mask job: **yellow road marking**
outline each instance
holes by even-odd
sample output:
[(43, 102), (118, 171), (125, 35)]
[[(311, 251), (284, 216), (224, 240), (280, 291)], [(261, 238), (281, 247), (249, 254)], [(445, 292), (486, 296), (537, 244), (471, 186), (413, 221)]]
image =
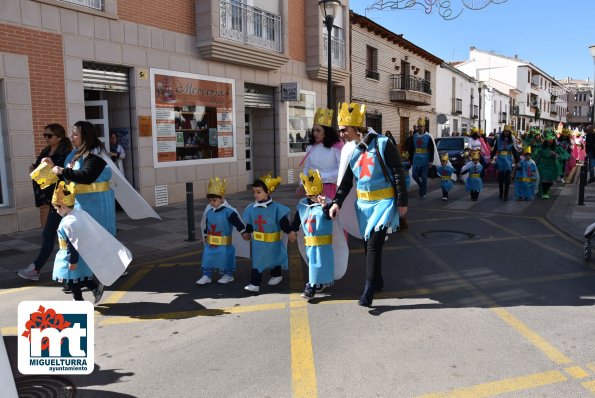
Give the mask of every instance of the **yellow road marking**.
[[(292, 396), (295, 398), (317, 398), (317, 384), (313, 352), (308, 313), (308, 305), (307, 301), (300, 297), (300, 293), (294, 292), (299, 292), (303, 289), (304, 283), (301, 260), (293, 257), (290, 263), (290, 288), (294, 293), (290, 294), (290, 335), (291, 357), (292, 381)], [(297, 244), (292, 244), (293, 251), (297, 252)]]
[(473, 398), (490, 397), (506, 393), (533, 388), (566, 381), (567, 379), (560, 371), (547, 371), (530, 375), (506, 379), (453, 390), (448, 392), (442, 393), (428, 394), (416, 398)]
[(595, 395), (595, 381), (588, 381), (590, 382), (585, 382), (581, 383), (582, 386), (586, 388), (590, 392)]
[(6, 294), (15, 293), (28, 290), (36, 287), (45, 286), (49, 286), (51, 282), (44, 282), (46, 283), (37, 284), (33, 286), (27, 286), (15, 288), (12, 288), (0, 290), (0, 295)]
[(540, 336), (506, 310), (502, 308), (491, 308), (492, 311), (498, 315), (501, 319), (512, 327), (532, 343), (536, 347), (549, 357), (553, 361), (558, 364), (567, 364), (572, 362), (571, 360)]
[(589, 377), (589, 374), (583, 369), (579, 366), (571, 366), (573, 367), (568, 367), (564, 369), (566, 373), (573, 377), (573, 378), (577, 379)]
[(118, 291), (113, 292), (107, 299), (101, 301), (101, 305), (110, 304), (114, 304), (121, 300), (128, 291), (154, 268), (154, 266), (146, 266), (136, 271), (120, 287)]
[(591, 364), (587, 364), (586, 367), (591, 370), (591, 371), (595, 373), (595, 363), (589, 363)]
[(565, 234), (563, 233), (550, 223), (550, 222), (543, 218), (537, 218), (538, 222), (539, 222), (546, 227), (566, 241), (573, 244), (573, 245), (582, 247), (583, 244), (578, 242), (577, 240), (571, 238)]
[(4, 336), (16, 336), (18, 332), (18, 328), (15, 326), (13, 327), (1, 327), (0, 329), (0, 333)]

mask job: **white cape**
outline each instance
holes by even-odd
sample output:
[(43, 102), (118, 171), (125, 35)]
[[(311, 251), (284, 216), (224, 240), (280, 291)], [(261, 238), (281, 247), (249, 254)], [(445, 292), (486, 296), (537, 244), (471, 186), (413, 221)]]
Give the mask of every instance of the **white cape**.
[[(333, 230), (332, 234), (333, 238), (332, 246), (333, 248), (334, 270), (334, 279), (338, 280), (342, 278), (346, 272), (349, 258), (349, 250), (343, 227), (339, 219), (333, 221)], [(304, 242), (304, 235), (303, 230), (301, 227), (297, 234), (298, 247), (304, 261), (308, 266), (308, 260), (306, 252), (306, 248)]]
[(109, 156), (103, 150), (98, 155), (106, 162), (112, 171), (111, 186), (115, 194), (115, 197), (128, 216), (132, 219), (155, 218), (161, 220), (161, 218), (149, 204), (144, 199), (130, 184), (126, 179), (120, 170), (113, 162)]
[[(357, 218), (355, 211), (356, 193), (356, 189), (354, 185), (345, 199), (339, 212), (339, 220), (343, 226), (344, 229), (351, 235), (359, 239), (363, 239), (360, 233)], [(342, 149), (338, 175), (337, 186), (340, 186), (342, 180), (349, 165), (350, 160), (357, 145), (354, 141), (345, 143)]]
[(83, 210), (77, 209), (73, 209), (67, 216), (63, 218), (63, 227), (68, 239), (100, 282), (106, 286), (112, 285), (124, 272), (132, 260), (132, 254), (124, 245), (115, 238), (87, 213)]
[[(233, 227), (232, 239), (232, 243), (235, 247), (236, 256), (239, 257), (250, 258), (250, 241), (245, 241), (235, 227)], [(209, 212), (207, 211), (215, 209), (208, 203), (202, 215), (200, 223), (200, 232), (204, 243), (206, 238), (204, 233), (206, 226), (206, 214)], [(221, 205), (230, 209), (236, 213), (243, 224), (245, 224), (241, 217), (240, 213), (233, 207), (229, 205), (225, 199)]]

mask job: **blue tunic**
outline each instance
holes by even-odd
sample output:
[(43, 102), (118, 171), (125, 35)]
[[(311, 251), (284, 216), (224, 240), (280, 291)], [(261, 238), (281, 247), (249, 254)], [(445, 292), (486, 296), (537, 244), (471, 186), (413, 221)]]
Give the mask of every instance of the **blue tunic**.
[[(350, 165), (356, 182), (355, 185), (358, 191), (371, 192), (390, 188), (392, 190), (392, 186), (386, 179), (378, 159), (377, 146), (380, 153), (384, 153), (388, 138), (380, 135), (375, 135), (366, 149), (355, 148), (350, 161)], [(398, 228), (399, 222), (399, 215), (395, 199), (395, 194), (393, 189), (393, 193), (389, 198), (376, 200), (357, 199), (355, 207), (360, 233), (364, 240), (367, 240), (373, 230), (377, 230), (384, 227), (388, 228), (389, 233)]]
[(516, 198), (523, 198), (529, 200), (533, 200), (536, 187), (536, 178), (537, 166), (532, 160), (521, 160), (518, 168), (515, 173), (515, 184), (514, 189)]
[[(76, 194), (75, 201), (75, 208), (84, 210), (88, 213), (102, 226), (111, 234), (115, 236), (116, 232), (115, 196), (112, 188), (103, 192), (92, 192), (81, 194)], [(113, 173), (107, 164), (95, 182), (109, 182)], [(73, 170), (78, 170), (83, 168), (84, 161), (83, 158), (79, 158), (72, 167)], [(65, 165), (70, 163), (76, 152), (75, 148), (67, 157), (65, 161)]]
[[(262, 207), (255, 203), (248, 206), (245, 210), (242, 217), (245, 223), (253, 226), (255, 232), (274, 233), (278, 232), (282, 233), (280, 227), (280, 220), (289, 215), (289, 208), (276, 202), (270, 202), (267, 207)], [(284, 269), (288, 269), (288, 259), (286, 243), (281, 240), (270, 242), (255, 240), (253, 234), (251, 242), (251, 246), (252, 268), (261, 272), (279, 265)]]
[(477, 191), (481, 191), (483, 186), (482, 180), (480, 174), (483, 168), (479, 162), (475, 165), (471, 165), (468, 169), (467, 168), (469, 175), (466, 181), (466, 189), (468, 192)]
[[(499, 171), (512, 171), (512, 162), (513, 158), (512, 153), (513, 144), (505, 142), (500, 136), (497, 140), (497, 146), (498, 154), (497, 159), (496, 166)], [(505, 155), (500, 153), (505, 152)]]
[[(202, 258), (202, 270), (217, 269), (231, 275), (235, 271), (236, 267), (235, 248), (233, 244), (221, 245), (211, 245), (205, 238), (205, 243)], [(207, 235), (226, 237), (231, 238), (233, 230), (233, 226), (228, 218), (235, 212), (228, 207), (220, 207), (215, 211), (211, 208), (206, 214), (206, 223)]]
[(427, 166), (429, 162), (430, 156), (428, 151), (428, 147), (430, 142), (430, 135), (425, 133), (423, 134), (415, 133), (413, 137), (414, 148), (415, 152), (412, 159), (414, 169), (415, 168), (425, 166)]
[(410, 162), (406, 161), (402, 161), (402, 165), (404, 170), (405, 179), (405, 183), (406, 189), (409, 189), (411, 182), (411, 177), (410, 172), (411, 166)]
[[(309, 273), (309, 282), (311, 286), (318, 284), (332, 284), (334, 281), (334, 260), (332, 242), (330, 244), (311, 246), (306, 246), (306, 251), (308, 259)], [(309, 204), (308, 199), (304, 198), (298, 203), (298, 210), (301, 222), (302, 229), (306, 237), (332, 235), (333, 229), (333, 221), (324, 215), (321, 204)]]
[[(58, 282), (69, 281), (74, 283), (88, 279), (93, 279), (93, 273), (88, 266), (70, 243), (64, 230), (63, 221), (61, 221), (57, 231), (59, 241), (67, 242), (67, 248), (62, 248), (62, 244), (55, 256), (52, 278)], [(78, 256), (77, 267), (75, 270), (70, 270), (68, 266), (71, 261), (76, 259)]]
[(453, 183), (451, 177), (454, 171), (454, 167), (448, 165), (444, 166), (441, 165), (437, 167), (437, 173), (440, 178), (441, 178), (440, 183), (442, 189), (448, 192), (452, 189), (453, 185)]

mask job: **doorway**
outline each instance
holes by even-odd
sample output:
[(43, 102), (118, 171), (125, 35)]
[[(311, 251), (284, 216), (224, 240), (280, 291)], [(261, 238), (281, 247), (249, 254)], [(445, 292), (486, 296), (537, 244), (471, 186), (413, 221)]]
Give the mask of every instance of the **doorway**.
[(91, 123), (96, 127), (96, 131), (100, 139), (105, 145), (109, 145), (109, 132), (108, 107), (108, 100), (96, 100), (94, 101), (85, 101), (85, 120)]
[(247, 182), (250, 186), (254, 181), (254, 174), (252, 162), (252, 145), (253, 143), (252, 136), (253, 118), (252, 111), (246, 108), (245, 119), (245, 158), (246, 166)]
[(405, 144), (406, 140), (409, 135), (409, 117), (401, 117), (400, 120), (399, 146), (399, 151), (402, 152), (406, 150)]

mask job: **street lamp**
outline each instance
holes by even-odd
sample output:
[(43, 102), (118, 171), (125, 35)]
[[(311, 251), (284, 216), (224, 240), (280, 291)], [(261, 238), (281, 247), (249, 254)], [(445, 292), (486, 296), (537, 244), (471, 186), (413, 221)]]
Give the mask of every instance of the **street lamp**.
[(319, 0), (318, 3), (324, 17), (323, 22), (327, 29), (327, 100), (327, 109), (333, 109), (332, 102), (332, 85), (331, 72), (332, 68), (331, 41), (331, 36), (334, 20), (338, 9), (340, 8), (341, 4), (339, 0)]

